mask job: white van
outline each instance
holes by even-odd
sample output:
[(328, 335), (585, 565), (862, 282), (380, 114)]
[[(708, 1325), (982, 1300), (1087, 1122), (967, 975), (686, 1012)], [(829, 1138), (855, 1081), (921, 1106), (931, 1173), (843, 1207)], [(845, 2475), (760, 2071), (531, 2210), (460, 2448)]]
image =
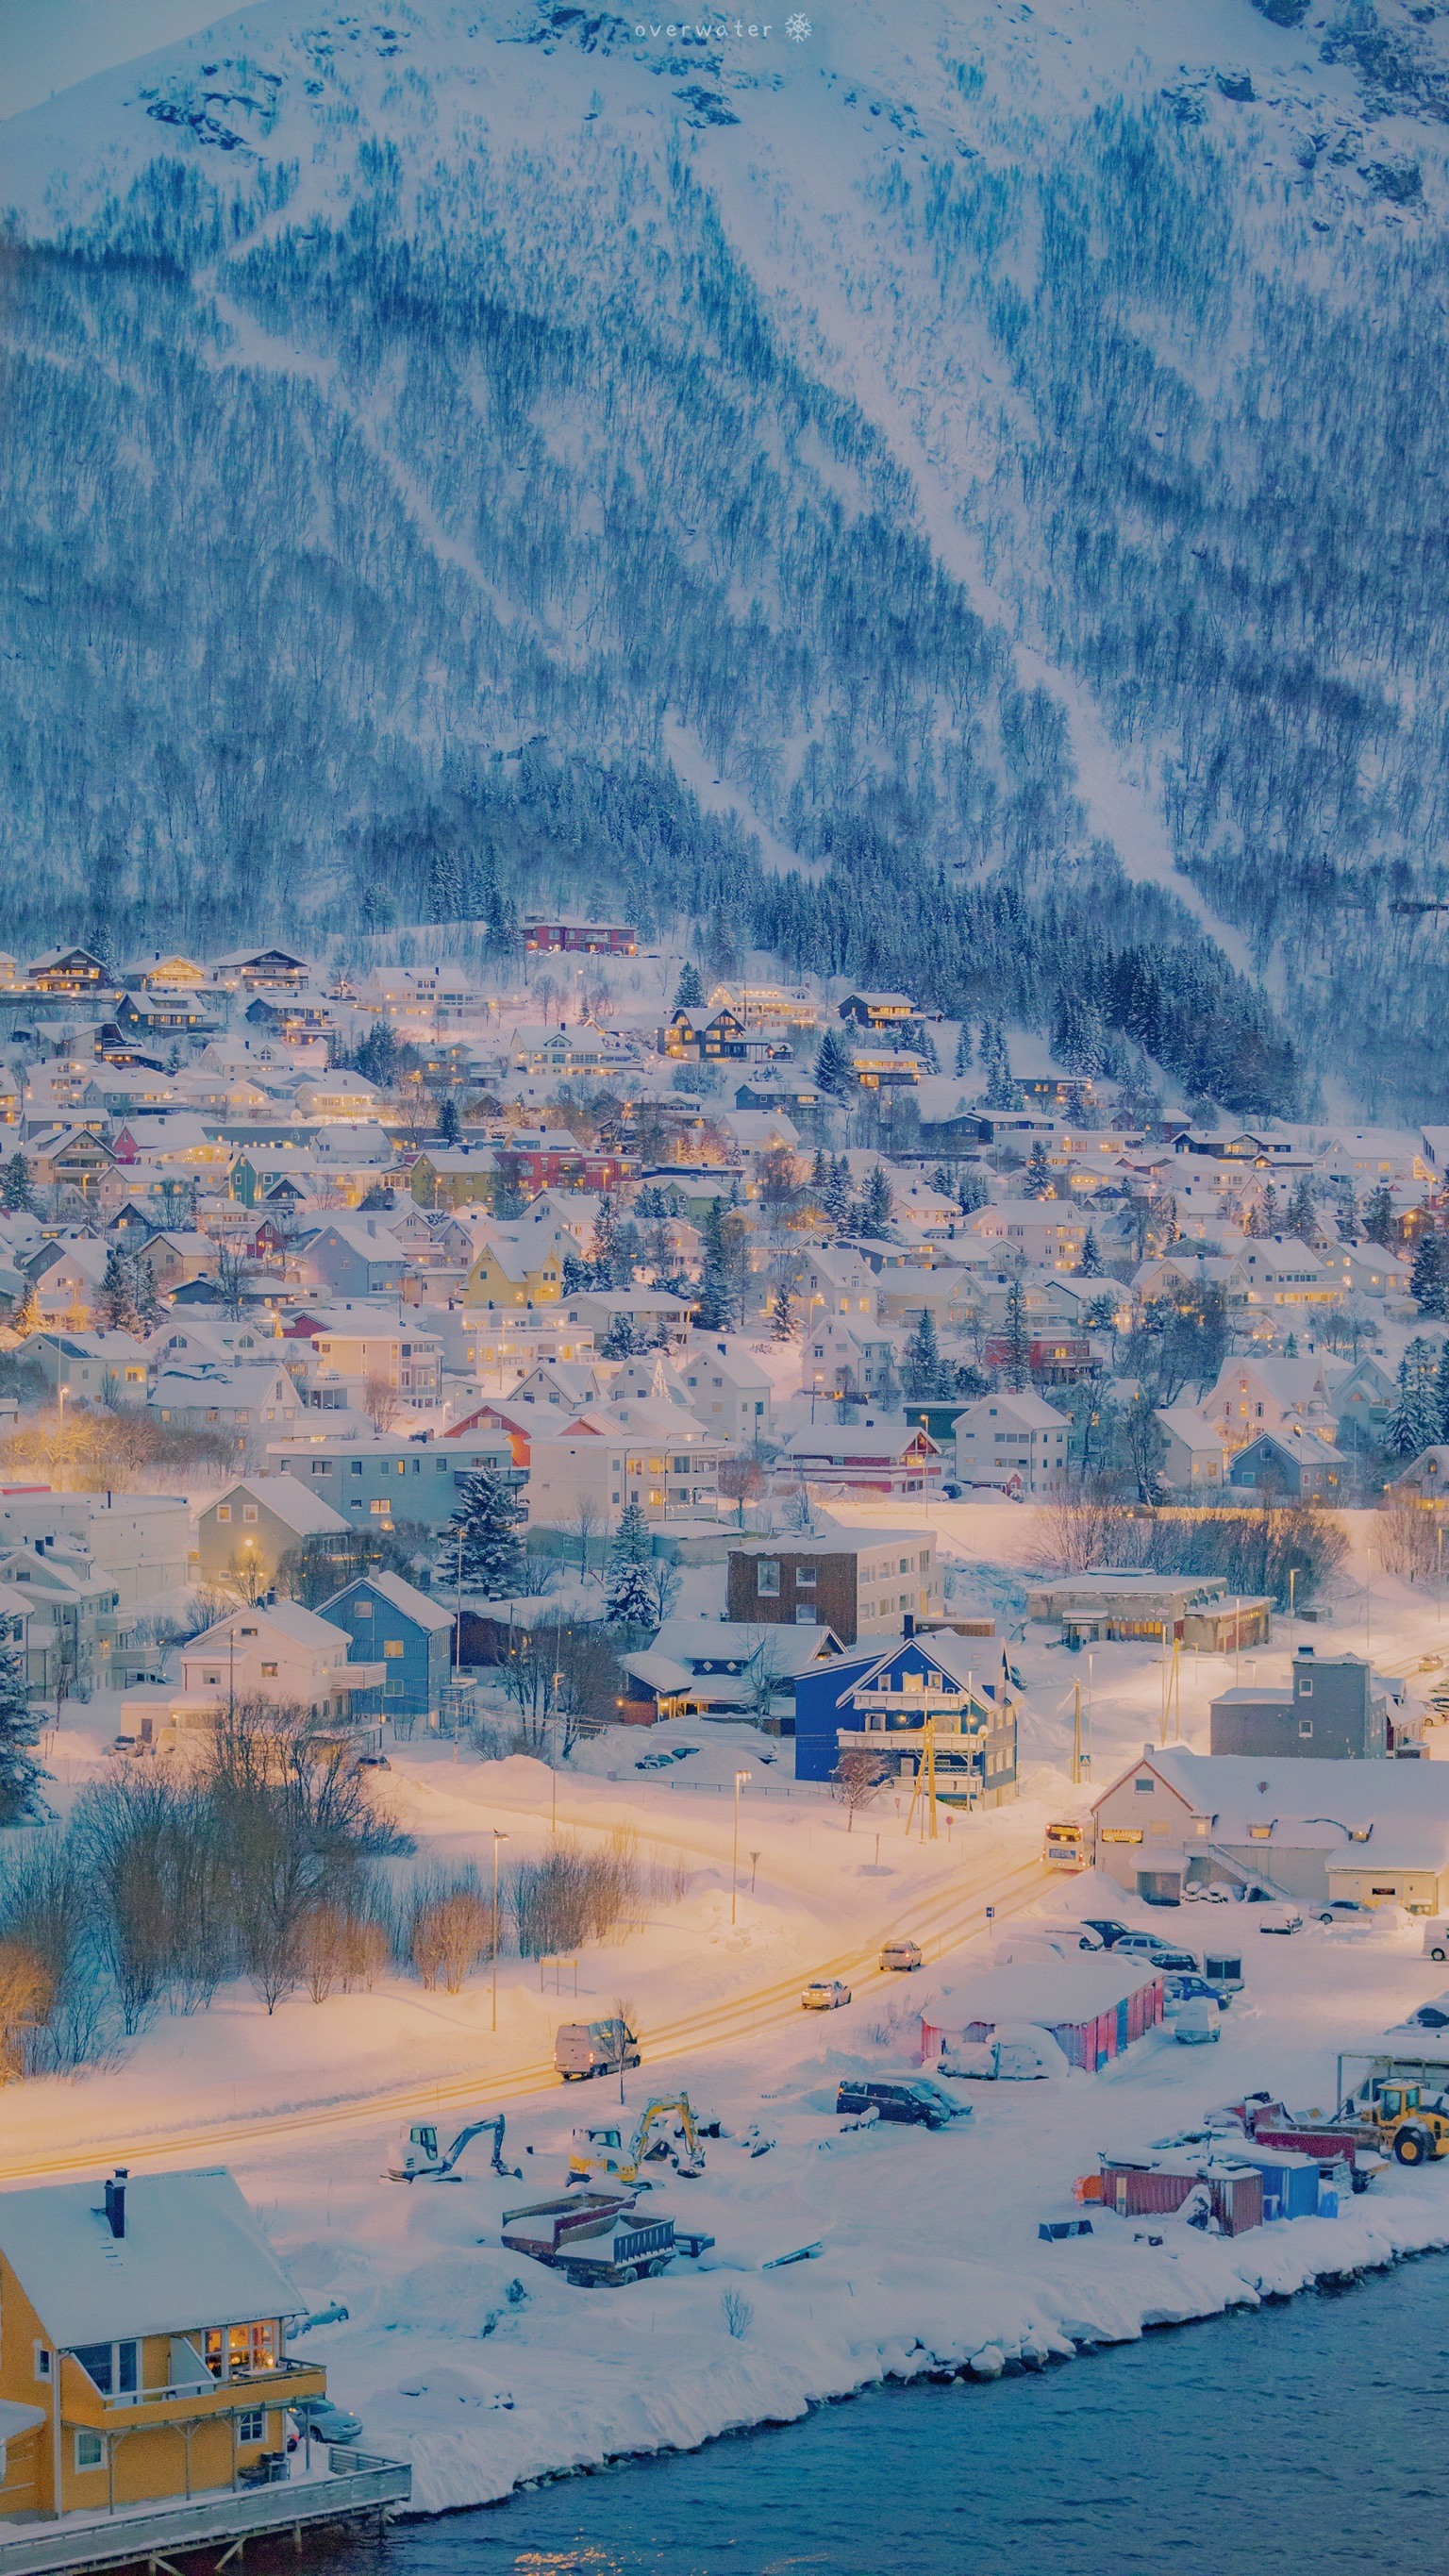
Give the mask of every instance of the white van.
[(1449, 1960), (1449, 1917), (1435, 1917), (1426, 1921), (1423, 1930), (1422, 1953), (1435, 1961)]

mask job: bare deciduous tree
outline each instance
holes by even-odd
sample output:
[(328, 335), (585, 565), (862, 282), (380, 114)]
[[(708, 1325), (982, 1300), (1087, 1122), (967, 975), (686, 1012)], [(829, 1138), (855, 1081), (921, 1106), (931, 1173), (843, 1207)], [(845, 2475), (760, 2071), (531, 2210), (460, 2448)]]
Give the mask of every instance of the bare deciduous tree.
[(862, 1747), (841, 1753), (832, 1775), (836, 1793), (848, 1810), (848, 1832), (852, 1830), (855, 1811), (867, 1807), (884, 1784), (887, 1774), (883, 1754)]

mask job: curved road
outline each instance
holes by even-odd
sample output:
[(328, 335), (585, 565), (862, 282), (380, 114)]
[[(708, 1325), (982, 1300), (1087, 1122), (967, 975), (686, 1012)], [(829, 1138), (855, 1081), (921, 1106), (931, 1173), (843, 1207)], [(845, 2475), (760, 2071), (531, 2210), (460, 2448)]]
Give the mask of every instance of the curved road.
[[(0, 2185), (57, 2179), (113, 2162), (130, 2164), (241, 2150), (270, 2141), (433, 2114), (445, 2105), (513, 2100), (555, 2084), (551, 2057), (432, 2082), (422, 2079), (339, 2103), (276, 2109), (136, 2136), (120, 2131), (76, 2149), (60, 2148), (0, 2162)], [(881, 1941), (898, 1926), (895, 1913), (858, 1944), (739, 1996), (706, 2005), (642, 2032), (646, 2064), (692, 2056), (798, 2019), (801, 1987), (811, 1976), (843, 1978), (857, 1995), (897, 1982), (876, 1964)], [(911, 1904), (911, 1929), (928, 1961), (939, 1959), (986, 1931), (985, 1906), (993, 1904), (998, 1921), (1018, 1912), (1041, 1895), (1055, 1877), (1035, 1854), (1011, 1867), (983, 1867)], [(667, 1836), (649, 1827), (641, 1839), (701, 1851), (684, 1830)], [(597, 1817), (576, 1822), (598, 1826)]]

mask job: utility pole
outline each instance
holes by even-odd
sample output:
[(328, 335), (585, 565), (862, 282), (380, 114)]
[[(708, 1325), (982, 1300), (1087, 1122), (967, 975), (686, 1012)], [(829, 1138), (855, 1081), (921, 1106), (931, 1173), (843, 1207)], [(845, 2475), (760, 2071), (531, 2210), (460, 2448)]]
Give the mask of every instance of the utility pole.
[(1081, 1687), (1079, 1679), (1074, 1686), (1074, 1720), (1072, 1778), (1074, 1786), (1080, 1785), (1082, 1740), (1081, 1719)]
[(497, 2033), (497, 1976), (499, 1941), (499, 1844), (510, 1836), (493, 1827), (493, 1894), (492, 1957), (492, 2032)]
[(752, 1773), (748, 1770), (737, 1770), (734, 1776), (735, 1787), (731, 1901), (731, 1922), (733, 1927), (736, 1921), (738, 1861), (738, 1839), (740, 1796), (742, 1786), (752, 1780)]

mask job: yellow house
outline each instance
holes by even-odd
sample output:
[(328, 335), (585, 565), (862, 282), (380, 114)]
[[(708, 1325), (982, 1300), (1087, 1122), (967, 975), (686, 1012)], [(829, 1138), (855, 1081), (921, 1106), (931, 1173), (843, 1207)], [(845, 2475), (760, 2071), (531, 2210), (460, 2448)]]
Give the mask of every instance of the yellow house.
[(464, 1291), (464, 1306), (525, 1308), (559, 1301), (562, 1287), (562, 1256), (555, 1241), (550, 1240), (546, 1248), (509, 1241), (484, 1244), (467, 1275)]
[(230, 2173), (216, 2168), (130, 2179), (121, 2171), (104, 2185), (69, 2183), (0, 2194), (0, 2427), (5, 2430), (0, 2526), (77, 2514), (100, 2515), (154, 2501), (178, 2502), (269, 2481), (286, 2462), (287, 2408), (325, 2393), (325, 2369), (286, 2355), (286, 2328), (307, 2306), (257, 2224)]

